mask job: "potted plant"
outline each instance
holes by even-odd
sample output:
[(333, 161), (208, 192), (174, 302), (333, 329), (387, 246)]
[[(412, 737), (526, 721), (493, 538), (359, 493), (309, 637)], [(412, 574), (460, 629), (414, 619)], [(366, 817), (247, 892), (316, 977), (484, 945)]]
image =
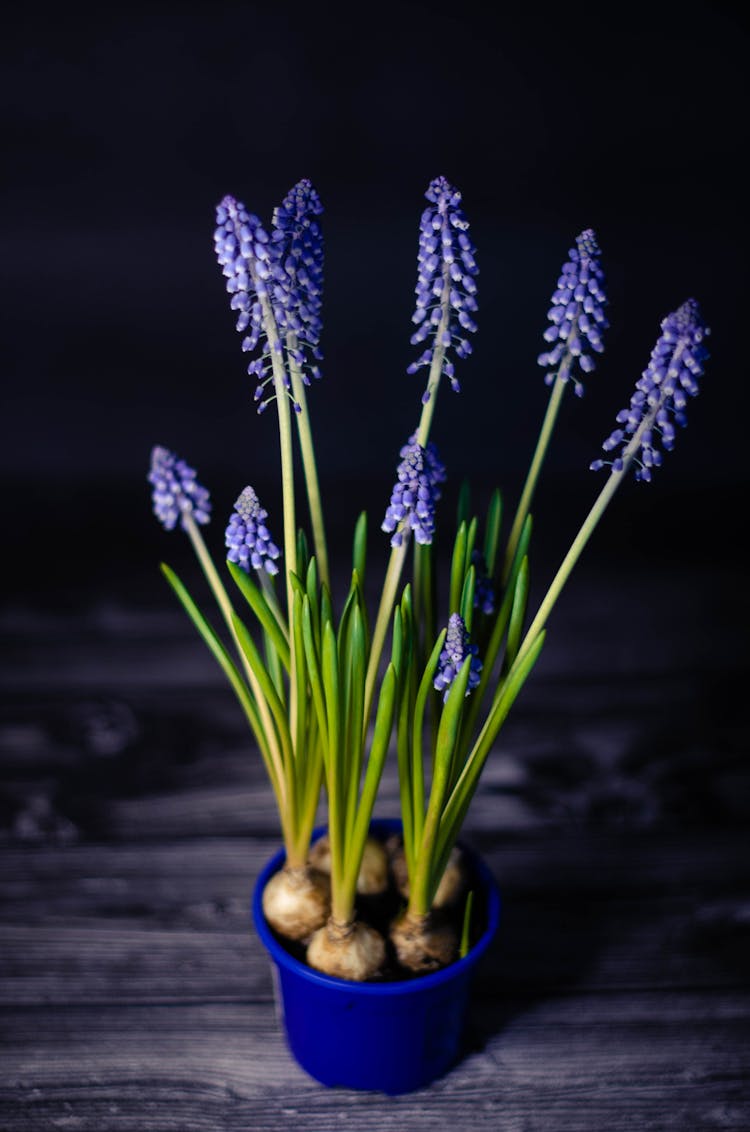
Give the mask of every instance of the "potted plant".
[[(253, 899), (254, 922), (276, 969), (289, 1045), (303, 1067), (322, 1082), (399, 1093), (424, 1085), (446, 1070), (458, 1055), (471, 974), (498, 926), (498, 889), (486, 867), (459, 839), (486, 761), (516, 698), (541, 654), (550, 614), (585, 545), (626, 475), (647, 482), (684, 421), (687, 398), (697, 393), (708, 333), (694, 299), (664, 318), (656, 345), (627, 407), (591, 468), (609, 473), (535, 613), (528, 615), (531, 506), (562, 398), (570, 385), (579, 396), (608, 328), (600, 249), (590, 228), (578, 235), (553, 291), (541, 363), (551, 393), (526, 481), (508, 530), (503, 536), (502, 495), (495, 489), (483, 515), (474, 514), (468, 489), (462, 489), (445, 582), (439, 577), (434, 538), (444, 527), (436, 511), (446, 473), (430, 434), (441, 384), (460, 391), (455, 367), (470, 351), (477, 307), (475, 251), (459, 193), (441, 176), (430, 183), (420, 226), (413, 344), (422, 348), (408, 372), (426, 371), (426, 382), (380, 529), (391, 538), (377, 609), (367, 608), (368, 520), (364, 511), (354, 525), (350, 584), (346, 595), (333, 594), (307, 390), (319, 376), (323, 255), (319, 198), (308, 180), (299, 181), (275, 211), (269, 229), (230, 195), (218, 205), (215, 246), (255, 384), (259, 413), (274, 404), (278, 423), (283, 515), (279, 546), (254, 487), (242, 486), (225, 530), (226, 572), (218, 570), (200, 531), (210, 518), (211, 500), (190, 466), (165, 447), (154, 447), (150, 475), (155, 513), (168, 530), (178, 525), (188, 534), (223, 619), (224, 633), (216, 631), (170, 566), (162, 571), (226, 675), (252, 730), (276, 800), (283, 846), (259, 876)], [(394, 746), (400, 784), (400, 812), (392, 822), (372, 821), (384, 762)], [(307, 496), (310, 535), (297, 521), (296, 446)], [(325, 807), (325, 827), (314, 829), (321, 799)]]

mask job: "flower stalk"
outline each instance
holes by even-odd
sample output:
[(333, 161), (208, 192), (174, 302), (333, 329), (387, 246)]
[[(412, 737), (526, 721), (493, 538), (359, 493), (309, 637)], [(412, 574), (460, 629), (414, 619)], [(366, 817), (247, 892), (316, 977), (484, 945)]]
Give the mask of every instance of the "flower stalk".
[[(544, 338), (549, 348), (539, 356), (551, 394), (507, 538), (502, 547), (502, 496), (494, 491), (483, 519), (472, 513), (468, 486), (461, 492), (448, 576), (442, 585), (433, 546), (441, 530), (436, 511), (446, 473), (431, 437), (442, 378), (458, 393), (455, 359), (466, 359), (475, 327), (477, 265), (459, 192), (440, 176), (430, 183), (420, 224), (413, 344), (424, 348), (407, 372), (428, 369), (417, 427), (400, 451), (395, 481), (381, 526), (391, 543), (372, 630), (364, 595), (367, 564), (367, 514), (361, 512), (354, 529), (351, 584), (340, 612), (332, 588), (323, 506), (306, 390), (319, 377), (323, 259), (319, 198), (308, 180), (299, 181), (276, 210), (269, 230), (230, 195), (218, 205), (215, 244), (254, 386), (259, 413), (275, 402), (278, 419), (283, 528), (281, 549), (272, 539), (267, 516), (252, 486), (241, 489), (225, 531), (226, 568), (243, 603), (238, 613), (199, 529), (210, 521), (211, 500), (190, 466), (163, 447), (154, 448), (150, 476), (155, 514), (168, 531), (178, 526), (187, 534), (228, 636), (225, 644), (170, 566), (161, 569), (226, 676), (258, 744), (278, 809), (287, 863), (266, 887), (262, 907), (277, 932), (306, 945), (309, 965), (342, 978), (365, 979), (382, 972), (388, 954), (383, 936), (358, 914), (365, 854), (384, 862), (386, 849), (373, 845), (369, 831), (383, 771), (394, 738), (402, 820), (401, 870), (406, 908), (390, 928), (399, 964), (419, 973), (447, 964), (469, 947), (470, 893), (455, 923), (445, 914), (463, 888), (457, 840), (493, 745), (543, 649), (549, 618), (578, 560), (628, 472), (647, 482), (685, 421), (686, 401), (697, 393), (708, 333), (694, 299), (667, 316), (647, 367), (592, 468), (611, 471), (527, 626), (533, 501), (567, 385), (580, 397), (607, 327), (601, 253), (591, 228), (578, 235), (553, 292)], [(297, 524), (296, 469), (301, 464), (314, 548)], [(322, 794), (326, 809), (326, 834), (311, 852), (311, 842)], [(413, 580), (401, 581), (413, 542)]]

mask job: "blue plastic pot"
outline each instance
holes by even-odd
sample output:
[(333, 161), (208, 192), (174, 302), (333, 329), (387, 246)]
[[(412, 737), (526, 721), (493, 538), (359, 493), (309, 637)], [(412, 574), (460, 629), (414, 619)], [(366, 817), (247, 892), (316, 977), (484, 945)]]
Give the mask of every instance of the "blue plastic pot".
[[(379, 1091), (392, 1095), (409, 1092), (427, 1085), (447, 1071), (459, 1058), (474, 969), (497, 931), (500, 912), (500, 896), (493, 877), (481, 859), (464, 849), (477, 878), (473, 907), (484, 910), (485, 930), (466, 956), (440, 971), (400, 982), (358, 983), (323, 975), (295, 958), (282, 946), (269, 927), (262, 912), (262, 894), (267, 881), (285, 863), (283, 849), (272, 858), (259, 875), (253, 895), (253, 918), (257, 931), (270, 956), (277, 975), (276, 985), (287, 1041), (292, 1054), (303, 1069), (324, 1085)], [(400, 829), (399, 821), (374, 820), (371, 832), (383, 838)]]

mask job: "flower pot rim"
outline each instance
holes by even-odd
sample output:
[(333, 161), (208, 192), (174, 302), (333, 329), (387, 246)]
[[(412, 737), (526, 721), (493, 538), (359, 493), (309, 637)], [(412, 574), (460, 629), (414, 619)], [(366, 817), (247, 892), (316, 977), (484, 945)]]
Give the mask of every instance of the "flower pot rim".
[[(487, 898), (487, 921), (482, 934), (465, 956), (434, 972), (401, 980), (377, 982), (358, 982), (327, 975), (307, 965), (290, 954), (274, 935), (265, 918), (262, 907), (263, 890), (273, 874), (281, 868), (285, 858), (283, 847), (274, 854), (262, 869), (255, 884), (252, 901), (252, 914), (257, 933), (274, 962), (291, 970), (311, 983), (337, 991), (362, 996), (399, 996), (427, 992), (440, 985), (458, 978), (472, 969), (489, 946), (497, 931), (500, 917), (501, 901), (496, 881), (480, 854), (458, 841), (477, 873)], [(373, 832), (391, 833), (401, 830), (401, 823), (399, 819), (374, 818), (370, 827)], [(313, 841), (326, 831), (323, 825), (313, 832)]]

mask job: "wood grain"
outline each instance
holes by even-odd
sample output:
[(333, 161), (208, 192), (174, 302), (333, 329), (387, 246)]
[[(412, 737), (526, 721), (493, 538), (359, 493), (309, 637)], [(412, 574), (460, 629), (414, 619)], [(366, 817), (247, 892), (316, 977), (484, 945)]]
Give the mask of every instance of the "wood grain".
[[(606, 577), (583, 576), (577, 599), (560, 609), (560, 632), (492, 755), (464, 835), (485, 857), (500, 885), (503, 902), (501, 928), (477, 975), (464, 1057), (447, 1076), (415, 1095), (397, 1098), (320, 1087), (298, 1068), (286, 1050), (276, 1014), (270, 969), (249, 918), (254, 879), (278, 843), (278, 823), (260, 761), (222, 679), (175, 611), (101, 606), (78, 618), (21, 609), (0, 614), (7, 647), (0, 679), (0, 1128), (5, 1132), (226, 1132), (430, 1130), (452, 1125), (468, 1132), (747, 1132), (750, 1127), (750, 772), (742, 650), (730, 647), (729, 578), (653, 571), (645, 598), (643, 580), (615, 570)], [(394, 815), (398, 796), (393, 762), (386, 768), (378, 815)], [(643, 625), (658, 605), (659, 629), (644, 638)], [(697, 616), (710, 591), (710, 616)]]

